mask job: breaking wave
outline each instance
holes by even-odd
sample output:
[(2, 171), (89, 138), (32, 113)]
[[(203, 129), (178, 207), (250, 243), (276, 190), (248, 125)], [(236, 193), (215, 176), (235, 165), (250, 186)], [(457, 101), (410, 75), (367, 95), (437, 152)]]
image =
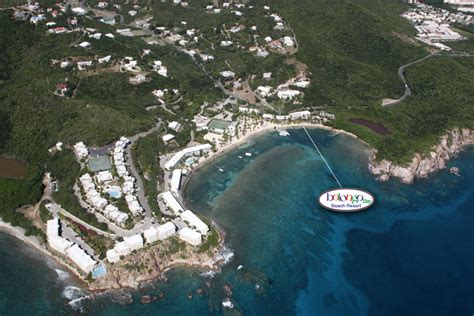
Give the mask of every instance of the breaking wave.
[(62, 295), (63, 297), (69, 300), (68, 304), (73, 310), (83, 312), (83, 307), (81, 303), (82, 301), (91, 297), (92, 296), (86, 295), (85, 296), (85, 292), (81, 289), (77, 287), (73, 286), (68, 286), (63, 290)]
[(228, 264), (233, 259), (234, 255), (234, 254), (233, 250), (226, 248), (225, 246), (221, 253), (221, 257), (222, 256), (224, 260), (224, 264)]
[(54, 269), (58, 276), (59, 280), (63, 281), (69, 278), (70, 276), (71, 275), (67, 272), (59, 269)]
[(73, 286), (66, 286), (62, 293), (62, 296), (67, 299), (70, 300), (74, 300), (79, 298), (83, 296), (83, 292), (80, 288)]
[(216, 274), (216, 272), (211, 270), (207, 271), (205, 271), (200, 274), (202, 277), (206, 278), (210, 278), (212, 279)]

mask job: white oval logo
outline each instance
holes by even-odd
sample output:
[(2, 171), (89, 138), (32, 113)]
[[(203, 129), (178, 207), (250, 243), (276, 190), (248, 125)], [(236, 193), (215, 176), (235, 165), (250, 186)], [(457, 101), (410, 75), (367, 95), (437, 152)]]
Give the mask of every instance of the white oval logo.
[(319, 204), (323, 207), (329, 210), (340, 212), (355, 212), (360, 211), (366, 209), (370, 207), (374, 204), (375, 200), (374, 196), (370, 193), (366, 191), (361, 190), (352, 188), (340, 188), (327, 191), (321, 194), (319, 198)]

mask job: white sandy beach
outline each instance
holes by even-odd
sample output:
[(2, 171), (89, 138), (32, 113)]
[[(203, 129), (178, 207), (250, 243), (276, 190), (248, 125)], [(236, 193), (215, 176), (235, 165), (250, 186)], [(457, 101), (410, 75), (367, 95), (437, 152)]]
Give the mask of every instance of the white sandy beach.
[(215, 142), (216, 150), (207, 154), (206, 156), (200, 159), (193, 169), (197, 170), (218, 157), (246, 143), (253, 138), (266, 133), (278, 130), (276, 129), (283, 130), (289, 128), (302, 128), (302, 127), (314, 129), (323, 129), (348, 135), (357, 139), (360, 139), (355, 135), (345, 131), (336, 129), (320, 124), (306, 122), (290, 123), (284, 123), (282, 124), (265, 121), (261, 124), (261, 120), (254, 120), (246, 123), (250, 125), (248, 129), (244, 132), (241, 126), (243, 122), (239, 122), (238, 136), (235, 136), (225, 143)]

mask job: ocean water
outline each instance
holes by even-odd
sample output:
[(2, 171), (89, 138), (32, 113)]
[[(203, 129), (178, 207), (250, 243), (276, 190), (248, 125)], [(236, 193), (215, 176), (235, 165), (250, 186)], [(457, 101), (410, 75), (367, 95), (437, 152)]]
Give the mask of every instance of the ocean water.
[(45, 258), (42, 253), (33, 248), (27, 246), (21, 241), (14, 237), (4, 233), (0, 233), (0, 315), (66, 315), (71, 314), (72, 309), (68, 304), (70, 301), (83, 295), (83, 291), (79, 287), (78, 281), (63, 268), (50, 258)]
[[(444, 170), (412, 185), (403, 185), (394, 180), (384, 183), (376, 182), (367, 169), (369, 149), (352, 137), (321, 130), (309, 130), (344, 186), (364, 188), (376, 196), (376, 204), (369, 210), (354, 214), (332, 213), (321, 208), (315, 199), (323, 191), (337, 186), (324, 164), (302, 129), (291, 129), (289, 137), (282, 137), (275, 133), (264, 135), (214, 161), (201, 169), (190, 180), (185, 191), (188, 206), (196, 212), (214, 221), (226, 234), (226, 244), (233, 254), (232, 260), (216, 275), (188, 268), (173, 269), (167, 275), (168, 281), (149, 283), (134, 294), (135, 300), (132, 305), (123, 306), (112, 302), (110, 294), (82, 300), (72, 308), (64, 296), (64, 288), (71, 285), (71, 280), (62, 280), (56, 272), (35, 255), (10, 249), (25, 249), (23, 245), (11, 241), (11, 237), (0, 235), (0, 284), (9, 284), (0, 289), (0, 315), (48, 314), (52, 310), (99, 315), (240, 315), (469, 315), (474, 313), (474, 153), (474, 148), (469, 148), (449, 164), (461, 168), (461, 176), (455, 176)], [(144, 305), (138, 301), (141, 294), (165, 293), (165, 299)], [(223, 308), (222, 301), (230, 297), (234, 309)]]

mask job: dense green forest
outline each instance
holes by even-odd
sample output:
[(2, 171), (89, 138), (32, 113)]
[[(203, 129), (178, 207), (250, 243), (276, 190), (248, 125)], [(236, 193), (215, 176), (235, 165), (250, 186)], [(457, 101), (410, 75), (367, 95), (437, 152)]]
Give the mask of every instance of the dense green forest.
[[(381, 108), (382, 98), (397, 98), (403, 94), (404, 86), (397, 73), (398, 67), (429, 54), (426, 48), (400, 40), (400, 35), (415, 35), (415, 29), (399, 15), (407, 9), (407, 5), (400, 1), (382, 0), (303, 0), (268, 1), (262, 0), (257, 2), (268, 5), (282, 13), (296, 33), (300, 48), (297, 57), (308, 65), (315, 83), (306, 92), (304, 105), (326, 105), (328, 110), (336, 113), (335, 127), (353, 132), (378, 150), (377, 159), (386, 158), (402, 164), (410, 161), (415, 152), (425, 152), (439, 140), (439, 136), (454, 127), (473, 127), (474, 110), (472, 104), (474, 89), (474, 58), (436, 57), (408, 69), (406, 74), (414, 94), (401, 103), (389, 108)], [(380, 136), (368, 129), (348, 122), (349, 118), (366, 118), (382, 123), (393, 132), (388, 136)], [(472, 52), (473, 39), (469, 29), (464, 29), (470, 40), (449, 44), (462, 51)]]
[[(157, 196), (159, 192), (158, 189), (158, 183), (163, 181), (162, 177), (163, 177), (162, 169), (160, 167), (159, 155), (165, 151), (165, 146), (157, 131), (138, 140), (132, 152), (135, 161), (142, 178), (144, 184), (144, 188), (147, 199), (150, 206), (153, 210), (158, 210)], [(161, 212), (155, 212), (155, 216), (161, 217)]]
[[(474, 110), (471, 103), (474, 98), (474, 58), (464, 57), (446, 57), (438, 56), (416, 65), (407, 70), (406, 75), (412, 88), (412, 96), (403, 102), (388, 108), (383, 108), (379, 106), (371, 106), (366, 109), (350, 110), (342, 108), (336, 108), (337, 116), (335, 126), (354, 133), (370, 143), (378, 150), (378, 159), (386, 158), (399, 163), (409, 162), (416, 152), (427, 152), (433, 145), (438, 143), (440, 135), (445, 134), (447, 130), (454, 128), (469, 128), (474, 129)], [(379, 136), (366, 128), (352, 124), (346, 121), (350, 118), (364, 118), (383, 123), (392, 133), (387, 136)]]
[(300, 47), (297, 58), (308, 65), (314, 82), (306, 92), (305, 103), (309, 105), (366, 106), (379, 102), (382, 98), (399, 96), (403, 91), (403, 85), (397, 75), (398, 67), (425, 54), (424, 49), (400, 41), (394, 33), (415, 35), (414, 30), (408, 21), (398, 16), (408, 7), (396, 1), (386, 0), (377, 1), (373, 0), (303, 0), (267, 1), (262, 0), (258, 3), (265, 3), (280, 12), (295, 32)]

